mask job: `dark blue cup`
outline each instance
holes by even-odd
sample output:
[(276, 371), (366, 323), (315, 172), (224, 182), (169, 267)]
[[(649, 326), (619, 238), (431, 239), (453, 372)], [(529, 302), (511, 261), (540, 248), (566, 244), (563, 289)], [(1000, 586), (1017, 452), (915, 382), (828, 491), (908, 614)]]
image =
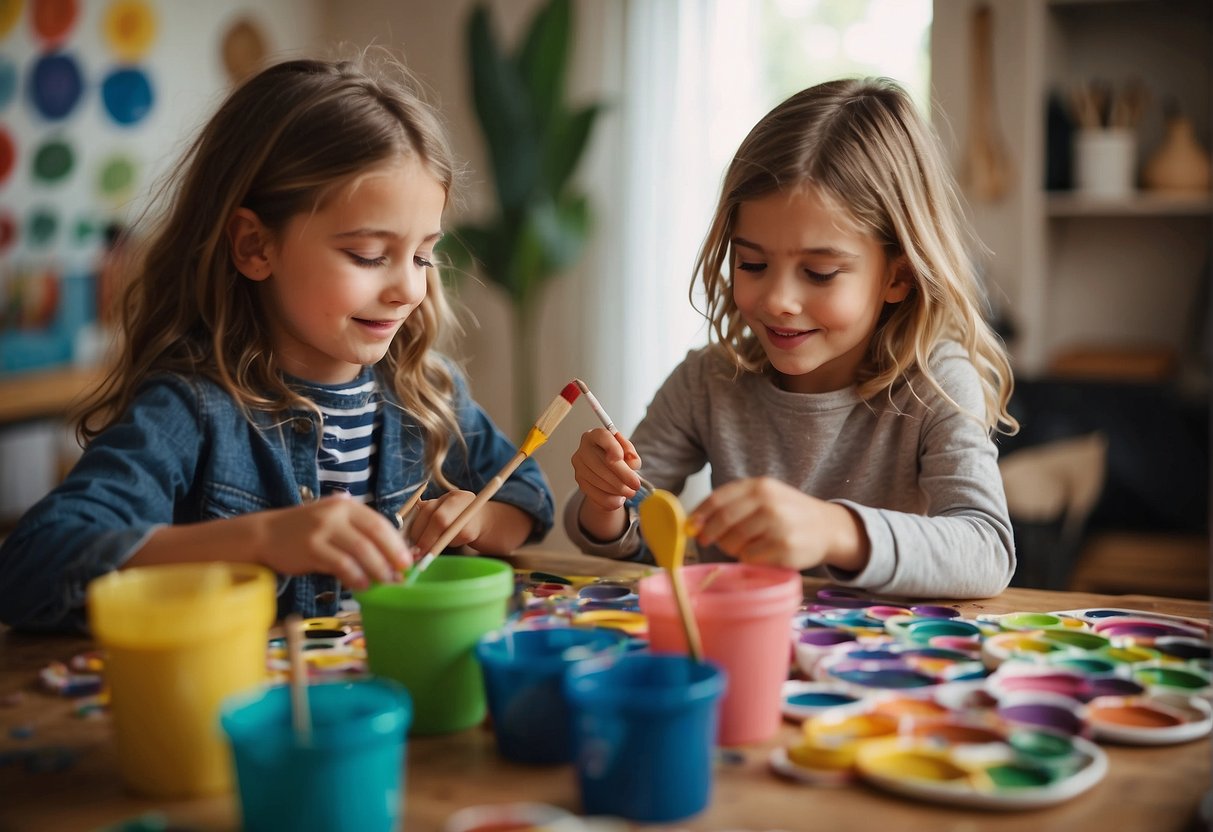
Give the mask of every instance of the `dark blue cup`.
[(687, 818), (703, 810), (710, 800), (713, 777), (713, 748), (717, 730), (720, 700), (726, 685), (725, 672), (712, 662), (697, 662), (681, 654), (630, 652), (617, 658), (609, 657), (577, 663), (566, 675), (566, 688), (573, 711), (574, 760), (585, 814), (612, 815), (643, 823), (663, 823)]
[(310, 743), (301, 743), (293, 727), (289, 686), (278, 686), (228, 698), (221, 707), (220, 722), (230, 741), (245, 832), (289, 829), (293, 832), (395, 832), (403, 820), (405, 738), (412, 716), (412, 703), (404, 687), (388, 679), (371, 678), (351, 682), (310, 685), (307, 694), (312, 727)]
[(509, 760), (531, 764), (565, 763), (572, 760), (569, 707), (563, 686), (563, 675), (575, 662), (609, 653), (621, 653), (625, 648), (625, 635), (617, 630), (559, 627), (528, 630), (498, 630), (487, 634), (477, 643), (476, 654), (481, 664), (489, 710), (500, 754)]

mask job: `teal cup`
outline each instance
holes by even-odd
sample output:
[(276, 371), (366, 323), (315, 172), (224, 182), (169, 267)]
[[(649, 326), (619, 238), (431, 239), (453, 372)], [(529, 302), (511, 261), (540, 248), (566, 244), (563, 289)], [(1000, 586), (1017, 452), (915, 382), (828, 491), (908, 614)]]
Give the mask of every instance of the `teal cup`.
[(293, 725), (289, 686), (278, 686), (227, 698), (220, 709), (220, 723), (230, 741), (245, 832), (265, 832), (288, 829), (294, 832), (391, 832), (400, 829), (403, 815), (405, 743), (412, 712), (410, 697), (403, 687), (390, 680), (371, 677), (363, 680), (308, 686), (308, 702), (312, 725), (310, 742), (299, 742)]

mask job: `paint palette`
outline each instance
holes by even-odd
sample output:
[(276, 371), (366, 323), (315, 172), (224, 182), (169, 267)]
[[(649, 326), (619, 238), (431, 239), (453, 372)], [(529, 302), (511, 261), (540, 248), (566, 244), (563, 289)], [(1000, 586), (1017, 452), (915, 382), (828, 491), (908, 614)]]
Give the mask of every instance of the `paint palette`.
[(779, 774), (802, 783), (840, 785), (858, 778), (892, 792), (923, 800), (994, 809), (1031, 809), (1060, 803), (1086, 791), (1107, 773), (1106, 753), (1080, 734), (1086, 728), (1073, 700), (1041, 694), (994, 697), (983, 692), (984, 680), (940, 686), (935, 694), (890, 693), (874, 695), (857, 702), (821, 711), (804, 722), (801, 741), (787, 748), (774, 749), (768, 763)]
[(832, 708), (855, 703), (860, 698), (841, 686), (828, 683), (794, 680), (789, 680), (782, 685), (782, 713), (785, 718), (794, 722), (799, 722)]
[(521, 629), (576, 626), (618, 629), (638, 640), (647, 639), (647, 619), (640, 611), (635, 581), (624, 581), (587, 576), (566, 576), (543, 572), (515, 569), (515, 596), (520, 599), (520, 609), (510, 618), (509, 626)]

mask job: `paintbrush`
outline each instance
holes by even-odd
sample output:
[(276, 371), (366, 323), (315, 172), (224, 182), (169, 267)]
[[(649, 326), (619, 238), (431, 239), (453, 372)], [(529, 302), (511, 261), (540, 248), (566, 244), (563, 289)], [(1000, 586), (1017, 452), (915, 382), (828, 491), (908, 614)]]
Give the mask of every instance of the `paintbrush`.
[[(583, 380), (574, 379), (574, 381), (586, 398), (591, 408), (605, 428), (619, 441), (622, 447), (623, 437), (610, 417)], [(653, 484), (638, 474), (642, 490), (651, 493), (655, 490)]]
[(580, 393), (577, 385), (570, 381), (551, 402), (529, 430), (519, 450), (485, 485), (472, 502), (466, 506), (428, 552), (409, 572), (405, 579), (405, 585), (411, 585), (460, 531), (477, 511), (496, 493), (516, 468), (546, 441), (557, 426), (567, 415)]
[(287, 641), (290, 670), (291, 713), (297, 746), (305, 748), (311, 746), (312, 727), (308, 697), (308, 672), (302, 649), (303, 623), (299, 615), (292, 613), (283, 621)]
[(419, 502), (429, 484), (428, 479), (421, 483), (410, 497), (395, 514), (398, 528), (403, 529), (405, 520), (416, 506)]

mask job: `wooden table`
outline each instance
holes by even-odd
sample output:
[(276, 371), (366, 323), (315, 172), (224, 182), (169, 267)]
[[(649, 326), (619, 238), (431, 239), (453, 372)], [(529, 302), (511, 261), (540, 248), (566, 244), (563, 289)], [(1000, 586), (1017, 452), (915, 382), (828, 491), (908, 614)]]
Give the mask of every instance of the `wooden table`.
[(25, 421), (50, 418), (57, 419), (62, 418), (65, 411), (78, 400), (102, 378), (104, 372), (99, 368), (85, 368), (67, 367), (41, 371), (34, 371), (0, 378), (0, 425), (14, 424)]
[[(1198, 806), (1210, 785), (1210, 744), (1207, 738), (1186, 744), (1156, 747), (1105, 746), (1111, 764), (1107, 776), (1087, 793), (1054, 807), (1023, 812), (979, 811), (915, 802), (858, 785), (841, 788), (810, 787), (787, 782), (770, 773), (766, 761), (770, 748), (793, 740), (798, 728), (788, 724), (777, 740), (740, 749), (743, 760), (718, 767), (712, 803), (703, 814), (675, 826), (690, 830), (896, 830), (900, 832), (997, 832), (1001, 830), (1075, 832), (1090, 830), (1185, 832), (1199, 828)], [(55, 745), (75, 752), (75, 763), (61, 772), (29, 773), (21, 764), (0, 765), (0, 830), (96, 830), (156, 810), (176, 825), (196, 830), (231, 830), (238, 827), (234, 795), (175, 802), (142, 799), (125, 793), (119, 777), (108, 720), (88, 721), (73, 716), (71, 701), (39, 691), (36, 672), (52, 660), (65, 661), (91, 645), (83, 638), (21, 635), (0, 631), (0, 699), (21, 691), (22, 703), (0, 707), (0, 752)], [(497, 755), (490, 730), (477, 728), (442, 737), (412, 738), (408, 741), (404, 828), (410, 832), (436, 832), (455, 808), (532, 799), (576, 811), (579, 807), (574, 775), (570, 766), (528, 767), (506, 762)], [(1012, 589), (995, 598), (954, 604), (966, 615), (1113, 606), (1207, 618), (1206, 603), (1145, 596), (1115, 596)], [(508, 558), (518, 567), (559, 573), (635, 577), (645, 568), (581, 556), (530, 550)], [(24, 740), (9, 735), (16, 725), (31, 725), (35, 733)], [(823, 583), (806, 578), (806, 592), (814, 592)]]

